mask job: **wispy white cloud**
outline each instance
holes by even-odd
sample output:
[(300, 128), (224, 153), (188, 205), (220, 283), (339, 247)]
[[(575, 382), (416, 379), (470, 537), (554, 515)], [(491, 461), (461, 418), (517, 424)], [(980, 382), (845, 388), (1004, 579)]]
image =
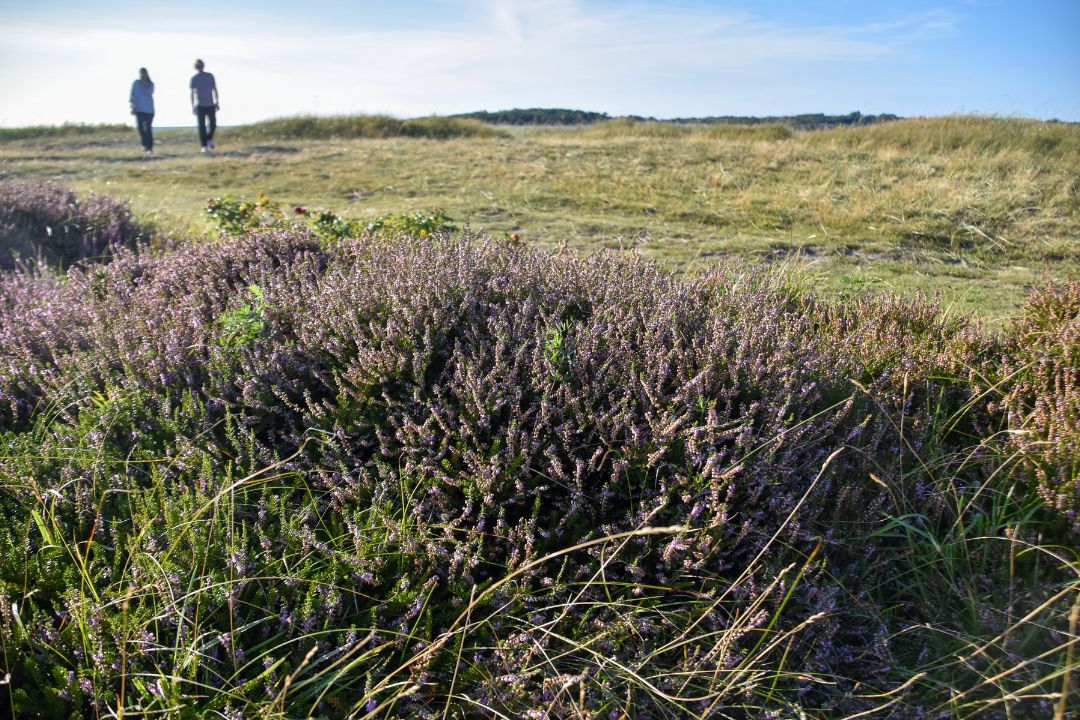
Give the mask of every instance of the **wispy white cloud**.
[(302, 113), (385, 112), (408, 115), (527, 105), (561, 105), (620, 112), (665, 115), (767, 111), (778, 93), (789, 93), (797, 102), (809, 69), (882, 62), (903, 54), (907, 45), (929, 35), (950, 31), (952, 17), (934, 12), (873, 25), (800, 26), (760, 20), (745, 13), (718, 10), (672, 11), (656, 5), (593, 7), (574, 0), (462, 0), (462, 22), (447, 27), (393, 32), (329, 26), (313, 32), (272, 17), (220, 23), (203, 32), (64, 27), (60, 18), (44, 24), (21, 23), (0, 28), (0, 124), (66, 121), (116, 121), (125, 118), (127, 88), (140, 65), (148, 65), (158, 85), (158, 124), (190, 123), (186, 91), (192, 58), (202, 55), (220, 82), (223, 104), (222, 122), (245, 122), (265, 117)]

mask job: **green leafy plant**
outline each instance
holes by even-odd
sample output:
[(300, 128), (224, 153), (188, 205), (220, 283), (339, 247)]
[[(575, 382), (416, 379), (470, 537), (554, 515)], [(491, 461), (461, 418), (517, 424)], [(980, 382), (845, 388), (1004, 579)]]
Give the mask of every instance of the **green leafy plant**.
[(286, 218), (279, 204), (271, 200), (267, 195), (260, 193), (254, 202), (248, 201), (228, 195), (210, 198), (205, 208), (205, 213), (216, 222), (220, 231), (232, 234), (238, 234), (248, 229), (263, 227), (288, 228), (291, 224)]
[(265, 304), (264, 292), (258, 284), (251, 284), (248, 288), (249, 300), (238, 307), (224, 312), (218, 317), (218, 322), (221, 327), (221, 334), (218, 340), (224, 348), (235, 349), (249, 346), (266, 333), (266, 322), (264, 314)]
[(567, 342), (568, 336), (574, 327), (570, 320), (564, 320), (546, 327), (544, 339), (544, 351), (551, 368), (551, 375), (554, 380), (561, 382), (567, 379), (569, 367), (572, 360), (572, 352)]
[(442, 232), (456, 230), (450, 219), (439, 207), (426, 212), (420, 211), (408, 213), (382, 215), (367, 224), (366, 229), (371, 232), (390, 231), (414, 237), (427, 237)]
[(204, 211), (216, 224), (220, 232), (235, 235), (258, 228), (295, 229), (305, 228), (318, 238), (324, 240), (340, 240), (368, 233), (401, 234), (421, 238), (456, 230), (451, 218), (440, 208), (402, 213), (385, 213), (366, 222), (346, 218), (326, 209), (309, 210), (303, 206), (295, 206), (290, 214), (265, 194), (260, 194), (253, 203), (230, 195), (210, 198)]
[(316, 211), (310, 229), (319, 237), (325, 239), (338, 240), (356, 236), (366, 229), (365, 225), (356, 221), (349, 220), (329, 211)]

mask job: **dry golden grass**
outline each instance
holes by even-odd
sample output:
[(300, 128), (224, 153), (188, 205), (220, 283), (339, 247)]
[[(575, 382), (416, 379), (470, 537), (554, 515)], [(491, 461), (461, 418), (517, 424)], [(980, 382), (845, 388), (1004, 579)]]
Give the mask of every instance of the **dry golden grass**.
[[(355, 218), (434, 207), (495, 235), (518, 233), (529, 242), (591, 251), (601, 247), (633, 249), (674, 267), (693, 270), (728, 255), (800, 265), (809, 281), (827, 293), (851, 294), (873, 288), (944, 293), (950, 305), (995, 321), (1009, 315), (1029, 288), (1048, 279), (1076, 277), (1080, 263), (1080, 126), (983, 117), (950, 117), (805, 133), (772, 126), (684, 126), (616, 121), (586, 128), (537, 128), (453, 138), (456, 129), (427, 119), (436, 138), (387, 136), (385, 121), (334, 119), (335, 132), (298, 131), (300, 119), (220, 131), (216, 155), (201, 157), (192, 130), (160, 132), (155, 156), (143, 159), (134, 133), (0, 135), (3, 179), (53, 178), (83, 191), (104, 192), (130, 198), (136, 211), (169, 228), (198, 233), (209, 229), (200, 212), (208, 197), (227, 193), (252, 198), (262, 191), (285, 203), (324, 207)], [(375, 137), (333, 139), (346, 133), (364, 135), (368, 128)]]

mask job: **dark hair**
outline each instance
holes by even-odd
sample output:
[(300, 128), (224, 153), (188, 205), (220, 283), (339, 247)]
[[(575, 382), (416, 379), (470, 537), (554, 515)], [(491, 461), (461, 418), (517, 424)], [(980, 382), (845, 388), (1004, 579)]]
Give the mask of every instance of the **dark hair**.
[(143, 74), (145, 74), (148, 82), (152, 82), (152, 81), (146, 68), (144, 67), (143, 67), (139, 69), (140, 76), (140, 80)]

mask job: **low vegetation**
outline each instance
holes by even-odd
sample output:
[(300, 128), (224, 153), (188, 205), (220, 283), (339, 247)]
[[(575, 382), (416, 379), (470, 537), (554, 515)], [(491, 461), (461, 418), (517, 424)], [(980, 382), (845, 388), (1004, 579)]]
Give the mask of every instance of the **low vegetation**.
[(388, 116), (376, 115), (354, 116), (297, 116), (265, 121), (241, 127), (235, 131), (237, 137), (244, 139), (258, 139), (262, 138), (319, 140), (336, 139), (340, 140), (402, 137), (438, 139), (443, 140), (453, 138), (485, 138), (498, 137), (503, 134), (488, 125), (475, 120), (441, 117), (432, 117), (402, 120)]
[(120, 124), (77, 124), (68, 123), (57, 126), (30, 126), (14, 128), (0, 128), (0, 142), (15, 142), (19, 141), (64, 138), (83, 136), (99, 137), (103, 135), (125, 133), (129, 131), (128, 126)]
[(1080, 279), (1079, 130), (1077, 125), (996, 118), (963, 117), (909, 120), (805, 132), (774, 125), (662, 125), (624, 120), (578, 127), (493, 128), (470, 121), (464, 135), (434, 130), (421, 137), (403, 135), (402, 124), (460, 125), (444, 118), (410, 121), (364, 118), (296, 118), (219, 131), (217, 155), (202, 157), (192, 130), (160, 131), (154, 157), (142, 155), (134, 131), (0, 141), (0, 180), (60, 180), (82, 195), (105, 192), (129, 200), (135, 217), (180, 237), (214, 230), (203, 212), (208, 198), (229, 195), (250, 201), (264, 192), (286, 205), (319, 208), (364, 225), (379, 217), (439, 208), (461, 224), (497, 237), (517, 235), (532, 245), (592, 252), (601, 249), (628, 249), (671, 268), (697, 273), (734, 258), (798, 268), (817, 293), (843, 299), (875, 291), (940, 293), (946, 310), (1003, 325), (1013, 318), (1032, 287)]
[(795, 130), (806, 131), (870, 125), (890, 122), (903, 119), (893, 114), (864, 115), (858, 111), (842, 115), (834, 115), (819, 113), (812, 113), (784, 116), (747, 117), (743, 116), (717, 116), (684, 120), (676, 119), (671, 122), (682, 122), (737, 125), (780, 125)]
[(461, 114), (453, 117), (472, 119), (489, 124), (502, 125), (528, 126), (532, 125), (549, 126), (584, 125), (611, 119), (609, 115), (605, 113), (566, 109), (537, 108), (497, 111), (483, 111)]
[(955, 116), (927, 119), (916, 119), (864, 128), (857, 132), (812, 134), (807, 136), (808, 141), (842, 145), (854, 149), (869, 151), (895, 150), (908, 152), (922, 156), (952, 156), (970, 161), (980, 157), (1032, 164), (1036, 160), (1047, 161), (1055, 155), (1071, 161), (1080, 156), (1080, 134), (1076, 124), (974, 116)]
[(13, 269), (20, 261), (66, 266), (83, 259), (104, 257), (120, 247), (133, 248), (137, 242), (150, 240), (151, 231), (133, 219), (127, 204), (109, 196), (97, 195), (81, 200), (68, 188), (50, 183), (0, 183), (0, 271)]
[(37, 263), (0, 273), (0, 512), (12, 520), (0, 528), (0, 699), (15, 717), (542, 717), (1069, 718), (1076, 703), (1080, 614), (1080, 482), (1075, 450), (1080, 433), (1080, 284), (1049, 284), (1032, 294), (1018, 320), (993, 333), (925, 298), (859, 295), (838, 303), (817, 298), (794, 276), (729, 261), (697, 274), (673, 274), (636, 255), (549, 250), (462, 233), (413, 238), (397, 233), (322, 238), (301, 220), (280, 227), (259, 221), (219, 235), (156, 249), (118, 244), (110, 255), (65, 269)]
[(654, 138), (682, 138), (688, 140), (772, 141), (787, 140), (793, 136), (793, 131), (781, 124), (740, 125), (732, 124), (678, 124), (656, 121), (646, 121), (627, 119), (616, 119), (595, 124), (582, 134), (587, 138), (604, 140), (633, 138), (637, 139)]
[(404, 235), (421, 238), (450, 232), (457, 229), (441, 209), (435, 208), (425, 212), (386, 214), (365, 222), (347, 219), (323, 209), (309, 209), (300, 205), (287, 210), (264, 194), (260, 194), (253, 202), (226, 196), (210, 199), (205, 209), (206, 214), (215, 221), (219, 232), (236, 234), (255, 229), (305, 230), (318, 240), (337, 240), (375, 233)]
[(531, 108), (496, 111), (483, 111), (460, 114), (452, 117), (473, 119), (496, 125), (534, 126), (585, 125), (608, 121), (640, 123), (644, 122), (677, 125), (729, 125), (740, 126), (773, 125), (796, 130), (816, 130), (846, 126), (858, 126), (900, 120), (898, 116), (889, 114), (875, 115), (865, 115), (855, 112), (844, 115), (831, 115), (816, 113), (787, 116), (756, 117), (752, 116), (720, 116), (666, 119), (646, 118), (639, 116), (625, 116), (613, 118), (606, 113), (564, 109)]

